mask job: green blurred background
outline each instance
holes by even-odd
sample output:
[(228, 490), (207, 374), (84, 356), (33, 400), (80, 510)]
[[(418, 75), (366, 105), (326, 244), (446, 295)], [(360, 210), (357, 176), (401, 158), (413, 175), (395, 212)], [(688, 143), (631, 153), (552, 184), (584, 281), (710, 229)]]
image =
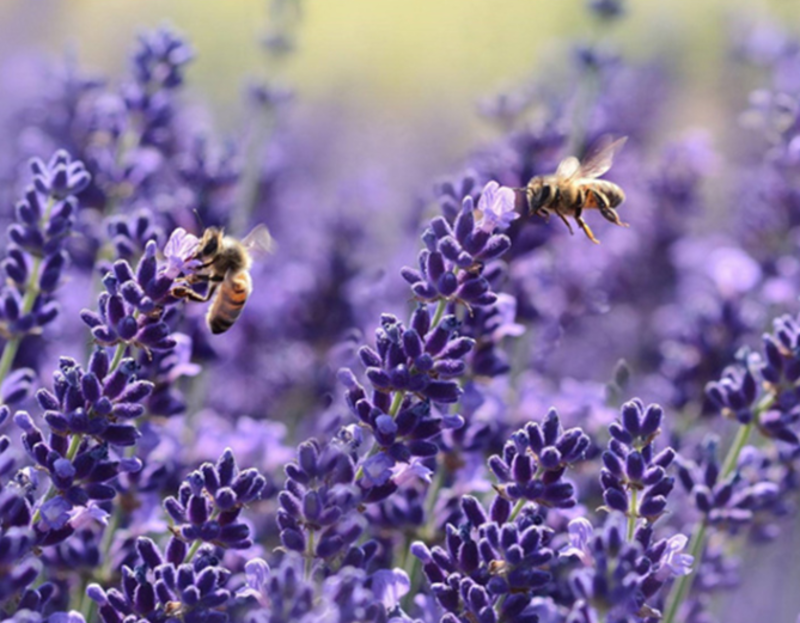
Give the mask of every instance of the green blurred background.
[(658, 57), (669, 62), (685, 86), (674, 113), (675, 129), (715, 123), (715, 97), (724, 90), (724, 73), (718, 69), (728, 46), (728, 37), (733, 19), (756, 19), (767, 15), (786, 24), (800, 24), (800, 3), (795, 0), (712, 0), (630, 1), (628, 18), (603, 27), (586, 12), (584, 0), (317, 0), (303, 1), (297, 32), (297, 51), (278, 66), (269, 66), (259, 43), (272, 26), (276, 13), (273, 0), (3, 0), (0, 4), (0, 50), (6, 58), (18, 51), (35, 49), (52, 58), (71, 48), (83, 66), (105, 75), (121, 75), (136, 32), (167, 21), (187, 35), (198, 53), (188, 79), (191, 96), (208, 103), (215, 126), (222, 131), (234, 130), (242, 113), (241, 92), (247, 77), (279, 77), (306, 106), (336, 101), (366, 123), (397, 124), (412, 134), (418, 121), (437, 124), (438, 131), (452, 138), (448, 151), (455, 157), (474, 141), (476, 101), (564, 62), (569, 42), (610, 40), (630, 59)]

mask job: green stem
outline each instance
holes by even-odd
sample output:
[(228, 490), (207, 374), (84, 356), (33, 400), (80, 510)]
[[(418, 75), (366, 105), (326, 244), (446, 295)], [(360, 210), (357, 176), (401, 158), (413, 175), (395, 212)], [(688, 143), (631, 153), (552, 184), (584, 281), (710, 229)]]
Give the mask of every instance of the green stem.
[(117, 346), (112, 360), (110, 366), (109, 370), (109, 374), (115, 370), (118, 366), (124, 355), (126, 348), (127, 344), (124, 342), (120, 342)]
[(436, 327), (440, 321), (443, 315), (447, 305), (448, 301), (445, 299), (441, 299), (438, 303), (433, 318), (431, 322), (431, 327)]
[[(762, 413), (772, 406), (775, 397), (769, 393), (754, 408), (753, 420), (749, 423), (740, 427), (724, 461), (719, 480), (724, 480), (735, 470), (741, 451), (745, 446), (756, 423)], [(694, 572), (677, 578), (667, 598), (667, 608), (662, 623), (673, 623), (679, 608), (691, 588), (694, 578)], [(701, 557), (704, 549), (707, 527), (704, 519), (696, 524), (690, 541), (689, 554), (694, 557), (694, 570), (698, 568), (701, 562)]]
[[(188, 552), (184, 562), (186, 564), (190, 563), (196, 554), (198, 550), (204, 541), (200, 539), (196, 539), (192, 544)], [(219, 510), (215, 509), (211, 514), (209, 520), (216, 520), (219, 515)]]
[(389, 410), (389, 415), (393, 418), (396, 416), (402, 403), (405, 393), (404, 391), (397, 391), (394, 396)]
[(636, 524), (638, 517), (638, 492), (636, 488), (632, 488), (630, 510), (628, 515), (627, 534), (627, 540), (632, 543), (634, 535)]
[[(39, 294), (38, 281), (40, 268), (42, 261), (42, 257), (35, 257), (24, 289), (25, 293), (22, 301), (21, 310), (21, 315), (25, 315), (31, 312)], [(21, 342), (23, 336), (14, 336), (7, 341), (0, 359), (0, 384), (4, 381), (11, 368)], [(47, 202), (44, 214), (39, 222), (42, 226), (48, 221), (54, 204), (54, 200), (51, 196)]]
[(729, 476), (734, 470), (738, 462), (739, 454), (747, 442), (754, 426), (754, 420), (746, 425), (740, 426), (732, 445), (724, 462), (720, 476), (720, 479), (723, 480)]
[[(689, 574), (681, 576), (674, 585), (668, 597), (666, 613), (661, 623), (673, 623), (679, 607), (690, 590), (694, 575), (694, 570)], [(700, 521), (696, 526), (690, 542), (689, 550), (689, 554), (694, 557), (695, 571), (699, 566), (704, 544), (706, 531), (707, 527), (704, 521)]]
[(11, 338), (7, 341), (0, 359), (0, 384), (4, 381), (7, 375), (10, 370), (19, 347), (21, 341), (20, 337), (16, 336)]
[(314, 530), (309, 530), (304, 566), (304, 571), (305, 579), (308, 580), (311, 576), (313, 566), (314, 552)]
[(190, 563), (197, 552), (203, 541), (197, 538), (193, 543), (188, 552), (184, 563)]
[(524, 506), (527, 500), (522, 498), (518, 500), (511, 513), (508, 522), (510, 523), (514, 521)]

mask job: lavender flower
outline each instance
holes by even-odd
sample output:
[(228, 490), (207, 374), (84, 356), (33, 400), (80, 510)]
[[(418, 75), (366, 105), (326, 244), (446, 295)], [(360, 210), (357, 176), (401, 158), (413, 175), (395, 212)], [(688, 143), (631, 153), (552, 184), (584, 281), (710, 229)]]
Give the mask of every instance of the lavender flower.
[(574, 486), (563, 477), (567, 467), (581, 461), (590, 441), (587, 435), (577, 428), (563, 431), (556, 411), (550, 410), (542, 424), (532, 422), (512, 435), (504, 447), (502, 455), (493, 455), (489, 460), (489, 466), (501, 484), (495, 487), (501, 496), (512, 501), (534, 501), (544, 505), (565, 508), (576, 505)]
[(179, 489), (177, 498), (169, 496), (164, 502), (164, 508), (175, 523), (173, 533), (187, 543), (211, 543), (223, 548), (246, 549), (252, 546), (249, 526), (238, 519), (244, 506), (260, 499), (267, 481), (254, 469), (239, 471), (232, 451), (228, 448), (215, 464), (205, 463), (197, 470), (189, 474)]
[(118, 623), (133, 615), (146, 620), (165, 619), (169, 617), (181, 617), (185, 620), (224, 623), (229, 620), (228, 615), (218, 609), (230, 600), (231, 592), (225, 587), (231, 574), (228, 570), (218, 565), (212, 549), (201, 548), (192, 562), (185, 562), (181, 551), (171, 546), (163, 555), (152, 539), (140, 538), (135, 546), (142, 564), (135, 569), (125, 566), (122, 570), (122, 590), (114, 588), (107, 591), (95, 583), (88, 587), (87, 594), (98, 606), (100, 617), (104, 623)]
[(603, 497), (608, 508), (625, 513), (629, 519), (629, 539), (639, 517), (645, 518), (648, 523), (654, 523), (665, 512), (668, 496), (674, 485), (674, 478), (668, 476), (666, 471), (675, 459), (675, 451), (669, 447), (654, 455), (655, 450), (653, 442), (660, 432), (663, 413), (659, 405), (650, 405), (646, 409), (641, 401), (635, 399), (623, 405), (621, 422), (615, 422), (609, 428), (612, 438), (609, 443), (609, 450), (603, 453), (604, 468), (601, 472), (601, 482), (604, 490)]
[(61, 283), (62, 274), (68, 262), (69, 257), (64, 247), (71, 230), (77, 205), (76, 195), (86, 188), (91, 180), (81, 161), (72, 159), (66, 151), (57, 151), (47, 164), (37, 158), (30, 161), (34, 183), (26, 189), (25, 196), (15, 207), (16, 222), (7, 228), (9, 243), (2, 265), (9, 280), (0, 292), (0, 331), (7, 341), (0, 366), (0, 381), (5, 378), (12, 365), (21, 339), (25, 336), (37, 332), (56, 318), (59, 309), (53, 293)]

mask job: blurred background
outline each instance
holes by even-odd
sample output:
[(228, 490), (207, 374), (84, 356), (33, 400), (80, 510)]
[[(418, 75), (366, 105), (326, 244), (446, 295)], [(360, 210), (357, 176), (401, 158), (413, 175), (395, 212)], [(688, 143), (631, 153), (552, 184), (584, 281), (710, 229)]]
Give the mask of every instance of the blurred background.
[[(247, 79), (277, 76), (298, 93), (298, 102), (305, 107), (338, 105), (356, 127), (351, 131), (377, 131), (387, 125), (397, 129), (396, 141), (425, 142), (425, 127), (434, 124), (445, 142), (430, 146), (445, 157), (456, 158), (487, 129), (477, 121), (475, 110), (477, 101), (532, 77), (561, 76), (567, 47), (575, 42), (593, 43), (607, 39), (629, 60), (657, 58), (681, 76), (681, 101), (674, 104), (672, 131), (719, 122), (714, 107), (726, 93), (726, 73), (721, 68), (735, 24), (768, 17), (787, 25), (800, 20), (800, 4), (791, 0), (628, 2), (626, 19), (599, 25), (585, 9), (585, 0), (511, 0), (489, 3), (478, 0), (417, 0), (371, 3), (354, 0), (310, 0), (297, 11), (280, 0), (240, 0), (224, 3), (207, 0), (121, 0), (111, 3), (100, 0), (4, 0), (0, 5), (0, 48), (4, 67), (32, 49), (51, 59), (68, 51), (77, 57), (82, 67), (104, 75), (119, 75), (124, 69), (137, 32), (168, 22), (186, 35), (197, 51), (188, 89), (209, 105), (214, 125), (223, 130), (234, 130), (242, 117), (241, 94)], [(260, 45), (282, 19), (297, 25), (296, 51), (277, 67), (266, 58)]]
[[(260, 216), (277, 234), (280, 253), (255, 276), (256, 294), (231, 340), (206, 343), (202, 309), (189, 309), (196, 326), (193, 356), (216, 356), (211, 378), (232, 361), (240, 363), (241, 393), (199, 382), (186, 390), (189, 414), (208, 406), (223, 418), (246, 413), (287, 424), (290, 443), (304, 438), (303, 417), (323, 417), (332, 431), (342, 413), (332, 413), (337, 342), (353, 326), (370, 336), (381, 311), (403, 312), (409, 301), (397, 271), (416, 257), (422, 213), (437, 213), (429, 192), (435, 181), (458, 170), (469, 153), (504, 136), (505, 128), (480, 116), (498, 93), (511, 93), (534, 82), (543, 94), (570, 91), (577, 49), (610, 50), (635, 67), (654, 66), (670, 79), (668, 96), (640, 81), (630, 91), (611, 81), (615, 103), (648, 94), (660, 108), (656, 123), (638, 143), (640, 162), (621, 161), (614, 171), (632, 172), (626, 180), (632, 229), (642, 238), (638, 249), (627, 232), (600, 228), (603, 248), (581, 243), (579, 255), (564, 253), (570, 239), (551, 222), (556, 241), (521, 269), (546, 273), (558, 285), (575, 277), (573, 298), (597, 296), (597, 301), (553, 303), (557, 288), (531, 280), (520, 287), (534, 309), (525, 320), (538, 323), (550, 308), (556, 321), (536, 334), (537, 345), (556, 324), (572, 331), (540, 371), (553, 384), (536, 397), (544, 407), (566, 394), (562, 380), (578, 379), (587, 401), (601, 402), (614, 362), (623, 356), (658, 371), (643, 395), (691, 417), (705, 382), (717, 377), (739, 343), (725, 333), (709, 370), (666, 370), (680, 357), (640, 347), (647, 337), (688, 348), (667, 321), (699, 298), (691, 288), (710, 275), (694, 275), (715, 244), (726, 249), (729, 241), (705, 240), (694, 248), (687, 215), (697, 217), (690, 227), (715, 233), (739, 188), (726, 187), (706, 147), (730, 157), (750, 135), (739, 132), (736, 119), (747, 109), (749, 92), (769, 82), (754, 67), (731, 68), (731, 55), (746, 30), (750, 47), (768, 51), (776, 31), (747, 29), (758, 24), (780, 24), (800, 31), (800, 4), (796, 0), (627, 2), (625, 19), (603, 20), (586, 10), (586, 0), (408, 0), (388, 2), (357, 0), (237, 0), (233, 2), (187, 0), (3, 0), (0, 7), (0, 118), (6, 122), (49, 87), (42, 69), (72, 57), (86, 75), (108, 76), (113, 86), (127, 73), (138, 32), (168, 24), (187, 38), (196, 54), (179, 97), (182, 113), (222, 144), (227, 136), (249, 147), (253, 109), (246, 101), (247, 85), (266, 81), (292, 91), (293, 102), (279, 126), (292, 140), (275, 142), (290, 171), (280, 192), (263, 191)], [(712, 199), (701, 207), (675, 208), (675, 238), (663, 243), (677, 271), (689, 275), (675, 286), (676, 299), (648, 297), (629, 285), (658, 282), (661, 256), (644, 252), (660, 234), (646, 230), (648, 215), (663, 214), (656, 178), (662, 167), (675, 166), (665, 177), (671, 186), (698, 159), (698, 177), (709, 182), (697, 193)], [(774, 614), (764, 620), (791, 621), (800, 607), (795, 563), (785, 559), (797, 531), (787, 530), (785, 537), (754, 554), (747, 553), (742, 564), (772, 571), (757, 575)], [(701, 134), (700, 148), (688, 138), (686, 150), (657, 161), (654, 155), (665, 145)], [(753, 591), (725, 596), (727, 612), (746, 611)], [(45, 355), (53, 362), (69, 348), (76, 358), (88, 347), (85, 340), (76, 344), (59, 343)], [(87, 277), (85, 296), (63, 315), (64, 333), (93, 294)], [(650, 110), (618, 107), (622, 125), (649, 118)], [(759, 260), (759, 242), (742, 235), (746, 267)], [(724, 304), (745, 300), (734, 282), (733, 293), (713, 291)], [(296, 206), (303, 206), (302, 216), (320, 222), (298, 234)], [(765, 287), (781, 264), (762, 260)], [(673, 384), (683, 382), (695, 393), (689, 398), (672, 395)], [(722, 290), (741, 274), (726, 278), (711, 274), (714, 288)], [(728, 228), (732, 239), (750, 226), (743, 217)], [(638, 251), (640, 275), (634, 280), (626, 270)], [(741, 342), (757, 342), (760, 330), (749, 325)], [(281, 50), (275, 33), (290, 34), (291, 50)], [(773, 310), (764, 309), (752, 326), (767, 326)], [(621, 274), (620, 285), (608, 285), (602, 270)], [(796, 218), (772, 221), (781, 236)], [(22, 135), (18, 153), (29, 155), (30, 136)], [(233, 231), (243, 234), (247, 219), (234, 217)], [(587, 344), (596, 346), (604, 358), (585, 357)], [(753, 165), (737, 182), (745, 186), (758, 169)], [(764, 303), (794, 304), (796, 293)], [(789, 248), (792, 270), (797, 277), (796, 248)], [(708, 327), (698, 320), (697, 333), (704, 338)], [(186, 201), (187, 225), (195, 205)], [(272, 338), (290, 332), (285, 342)], [(1, 187), (3, 198), (15, 191)]]

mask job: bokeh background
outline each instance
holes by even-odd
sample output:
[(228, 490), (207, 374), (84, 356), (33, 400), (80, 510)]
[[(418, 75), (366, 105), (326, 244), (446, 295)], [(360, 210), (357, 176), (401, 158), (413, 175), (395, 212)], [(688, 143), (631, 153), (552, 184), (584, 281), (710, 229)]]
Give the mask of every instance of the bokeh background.
[[(84, 70), (114, 77), (124, 73), (137, 32), (166, 23), (187, 35), (196, 52), (183, 98), (215, 135), (236, 137), (248, 123), (250, 111), (242, 100), (247, 83), (267, 79), (292, 89), (295, 100), (284, 126), (311, 142), (302, 149), (319, 159), (307, 172), (322, 212), (368, 185), (373, 195), (362, 217), (371, 220), (370, 229), (377, 237), (359, 263), (375, 267), (375, 284), (405, 256), (408, 263), (415, 250), (393, 236), (396, 227), (430, 209), (428, 192), (433, 182), (457, 168), (464, 155), (499, 136), (498, 128), (480, 119), (477, 110), (489, 97), (532, 80), (559, 88), (570, 79), (568, 69), (576, 42), (611, 46), (631, 63), (657, 62), (675, 84), (652, 133), (655, 145), (701, 131), (717, 150), (738, 149), (743, 135), (728, 132), (737, 112), (747, 108), (748, 84), (757, 85), (758, 74), (739, 73), (733, 82), (728, 61), (739, 28), (759, 21), (778, 23), (800, 31), (800, 3), (791, 0), (757, 1), (697, 0), (628, 2), (626, 19), (605, 23), (591, 17), (582, 0), (531, 0), (503, 1), (459, 0), (371, 2), (364, 0), (310, 0), (301, 5), (255, 0), (218, 1), (164, 0), (4, 0), (0, 5), (0, 85), (19, 92), (0, 94), (0, 116), (9, 112), (7, 100), (17, 107), (27, 91), (40, 93), (42, 83), (36, 68), (71, 54)], [(754, 584), (741, 593), (726, 596), (720, 612), (756, 613), (769, 606), (771, 615), (763, 620), (792, 621), (800, 606), (797, 530), (789, 530), (781, 540), (746, 557), (742, 567), (763, 570), (747, 580)], [(264, 54), (264, 42), (277, 28), (292, 31), (295, 50), (280, 57)], [(726, 204), (709, 201), (709, 219), (725, 219)], [(608, 369), (575, 374), (596, 381), (608, 379)], [(712, 177), (703, 192), (713, 198), (724, 194)], [(311, 361), (307, 353), (286, 352), (276, 358), (297, 356), (300, 363)], [(281, 403), (288, 410), (300, 400), (295, 396)], [(203, 405), (205, 397), (192, 393), (193, 405)], [(235, 343), (226, 356), (236, 358)]]
[[(561, 80), (568, 47), (577, 42), (591, 43), (608, 39), (629, 60), (659, 58), (679, 76), (682, 86), (666, 131), (673, 134), (696, 126), (715, 126), (721, 119), (715, 112), (728, 93), (723, 62), (730, 50), (730, 35), (735, 25), (768, 17), (782, 24), (799, 23), (800, 5), (790, 0), (649, 2), (641, 0), (628, 2), (626, 19), (600, 26), (587, 11), (583, 0), (506, 0), (499, 2), (452, 0), (368, 3), (357, 0), (310, 0), (299, 11), (282, 9), (280, 0), (240, 0), (224, 3), (211, 0), (122, 0), (111, 3), (100, 0), (4, 0), (0, 5), (1, 48), (5, 66), (33, 50), (50, 59), (70, 51), (84, 67), (105, 75), (117, 75), (124, 69), (137, 32), (168, 22), (184, 32), (199, 54), (192, 66), (189, 90), (209, 107), (213, 125), (223, 131), (235, 131), (245, 111), (241, 104), (242, 87), (249, 78), (278, 76), (297, 93), (301, 107), (329, 109), (334, 102), (349, 117), (348, 132), (378, 133), (387, 125), (398, 131), (384, 151), (402, 150), (405, 144), (421, 141), (442, 158), (457, 159), (488, 131), (475, 114), (477, 101), (532, 77)], [(297, 24), (296, 52), (277, 65), (266, 58), (259, 44), (282, 19)], [(424, 139), (433, 125), (445, 140), (433, 143)]]

